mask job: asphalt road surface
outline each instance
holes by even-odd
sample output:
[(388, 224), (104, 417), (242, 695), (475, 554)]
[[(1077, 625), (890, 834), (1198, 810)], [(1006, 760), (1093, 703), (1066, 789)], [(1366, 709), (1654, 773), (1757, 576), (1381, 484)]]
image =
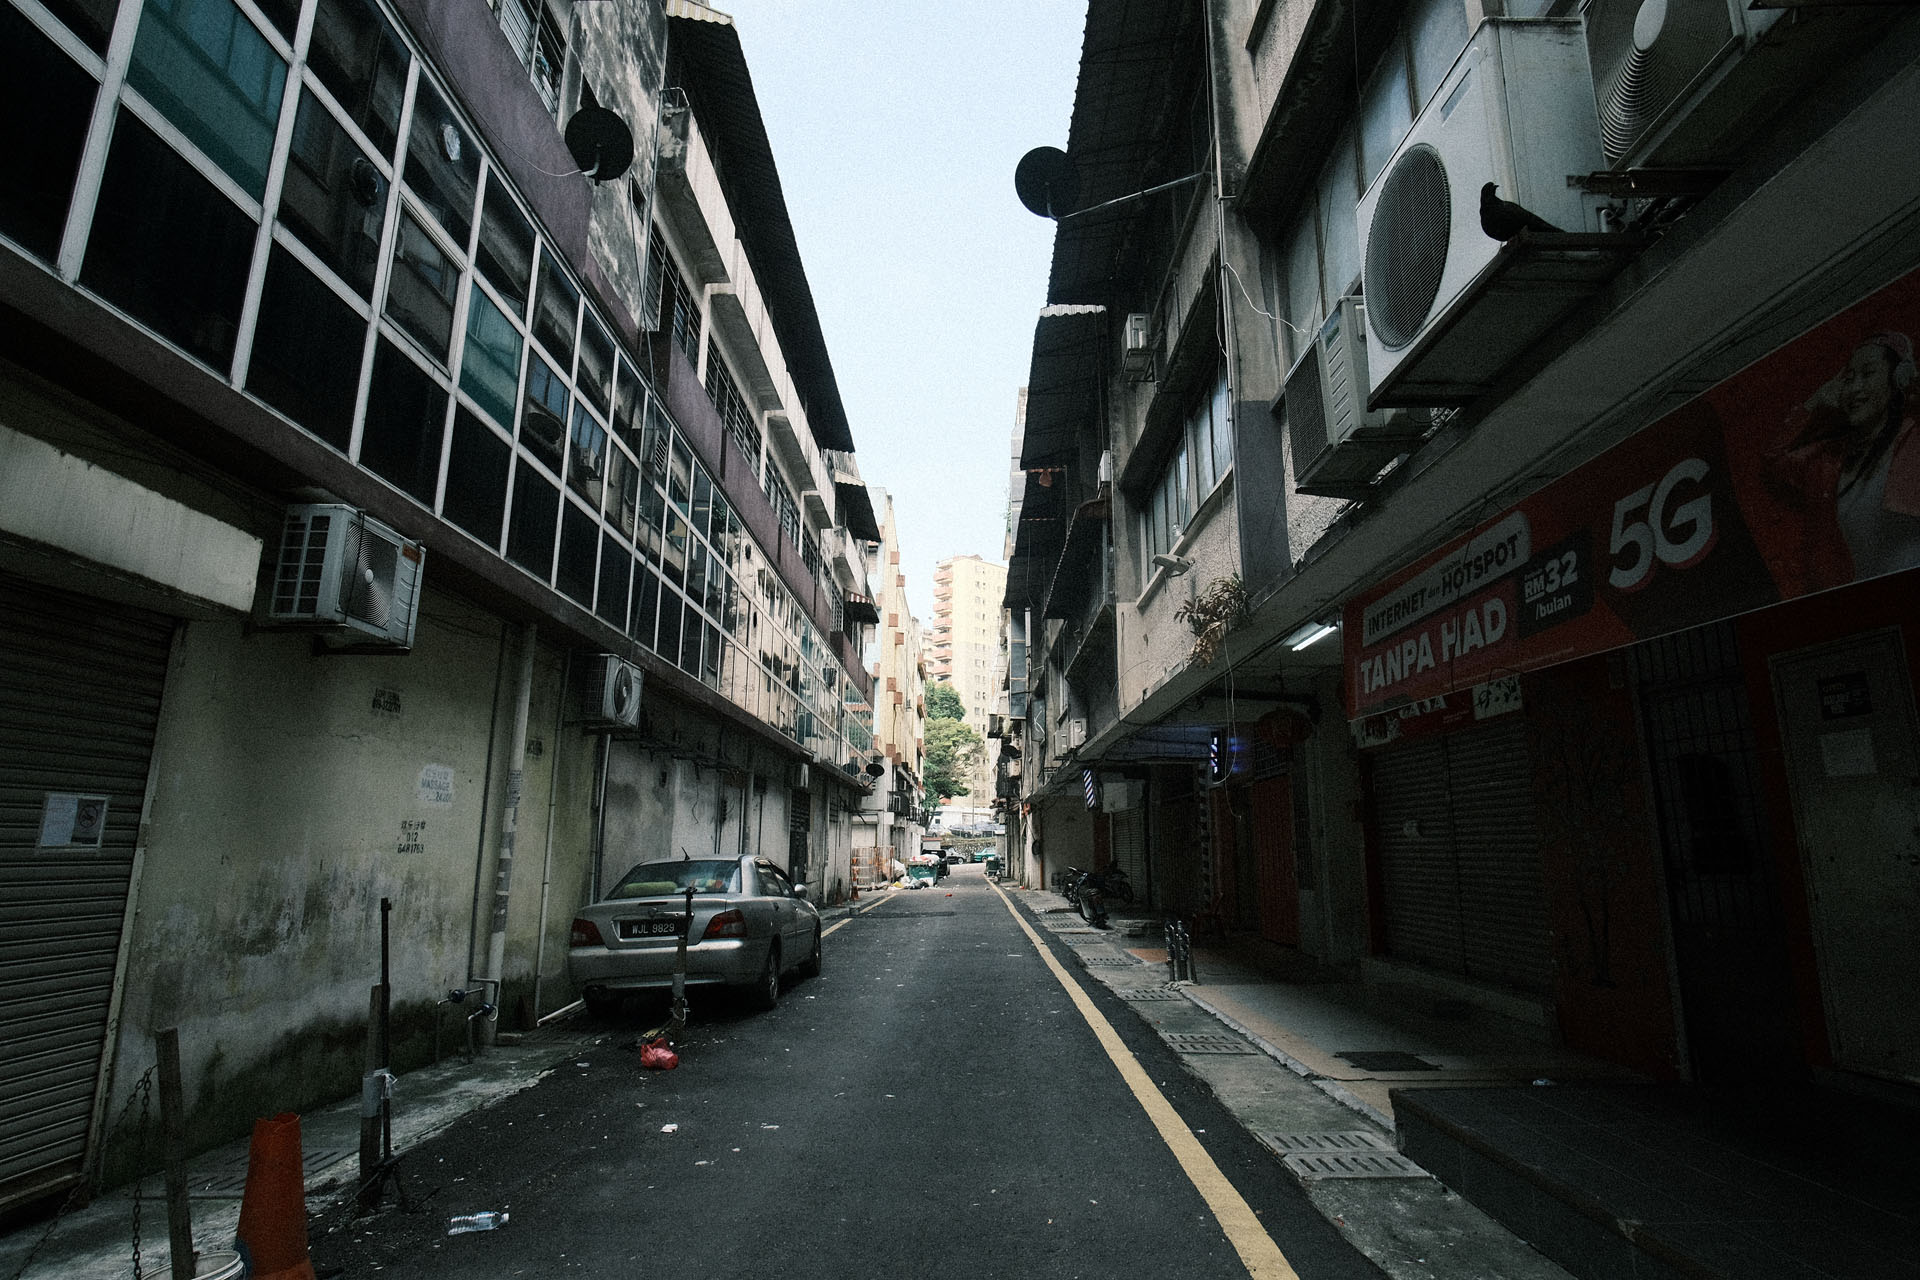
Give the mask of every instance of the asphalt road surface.
[[(312, 1257), (322, 1277), (559, 1276), (1017, 1277), (1376, 1278), (1381, 1274), (1307, 1204), (1281, 1163), (1243, 1131), (1133, 1011), (1085, 973), (1066, 949), (1028, 933), (978, 867), (963, 867), (933, 889), (883, 895), (826, 936), (823, 976), (791, 984), (772, 1013), (697, 992), (677, 1071), (644, 1071), (627, 1045), (660, 1015), (653, 1007), (599, 1020), (609, 1038), (530, 1088), (463, 1120), (404, 1156), (404, 1180), (423, 1210), (404, 1214), (393, 1204), (350, 1222), (337, 1212), (312, 1230)], [(511, 1215), (499, 1230), (447, 1237), (447, 1218), (490, 1208)]]

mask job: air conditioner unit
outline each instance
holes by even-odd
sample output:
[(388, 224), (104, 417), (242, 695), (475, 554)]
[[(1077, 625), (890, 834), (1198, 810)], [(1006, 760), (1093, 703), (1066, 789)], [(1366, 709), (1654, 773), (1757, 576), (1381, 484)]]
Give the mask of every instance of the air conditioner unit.
[(1154, 374), (1154, 355), (1151, 343), (1151, 317), (1144, 313), (1133, 313), (1126, 317), (1124, 331), (1122, 366), (1126, 374), (1137, 379), (1151, 379)]
[(359, 632), (374, 643), (410, 649), (416, 626), (424, 548), (348, 505), (304, 504), (288, 508), (265, 618), (268, 624), (344, 628)]
[(1076, 748), (1084, 744), (1088, 735), (1088, 720), (1084, 717), (1069, 717), (1064, 725), (1065, 745), (1069, 748)]
[[(1742, 120), (1789, 97), (1795, 81), (1820, 63), (1814, 50), (1823, 45), (1804, 16), (1762, 44), (1761, 38), (1774, 27), (1783, 9), (1751, 9), (1736, 0), (1591, 0), (1584, 10), (1586, 40), (1603, 146), (1608, 167), (1698, 165), (1721, 161)], [(1829, 35), (1838, 34), (1842, 24), (1827, 23)]]
[(1097, 474), (1098, 484), (1109, 485), (1115, 480), (1115, 461), (1113, 451), (1109, 449), (1102, 452), (1098, 465)]
[(1365, 301), (1369, 403), (1378, 404), (1380, 387), (1426, 335), (1436, 330), (1504, 245), (1481, 230), (1479, 211), (1483, 185), (1494, 182), (1501, 198), (1518, 203), (1564, 232), (1599, 231), (1597, 203), (1567, 180), (1597, 170), (1602, 157), (1581, 27), (1574, 19), (1488, 19), (1482, 23), (1357, 208)]
[(809, 790), (811, 786), (811, 776), (810, 763), (797, 763), (791, 766), (790, 777), (790, 787), (799, 790)]
[(1424, 416), (1405, 410), (1369, 410), (1366, 405), (1368, 382), (1364, 303), (1349, 295), (1338, 300), (1313, 341), (1288, 373), (1283, 388), (1284, 413), (1293, 457), (1295, 492), (1352, 498), (1363, 496), (1380, 469), (1418, 440), (1424, 430)]
[(636, 727), (639, 720), (643, 675), (641, 669), (613, 654), (596, 654), (588, 660), (582, 695), (584, 717), (588, 722), (607, 726)]

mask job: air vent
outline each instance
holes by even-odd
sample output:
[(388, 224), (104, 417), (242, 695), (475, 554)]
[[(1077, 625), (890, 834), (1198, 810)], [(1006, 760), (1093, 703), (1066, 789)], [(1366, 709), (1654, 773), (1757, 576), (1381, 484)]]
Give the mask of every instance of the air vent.
[(1396, 350), (1405, 346), (1416, 336), (1431, 310), (1444, 272), (1452, 230), (1451, 197), (1447, 172), (1440, 155), (1432, 146), (1416, 145), (1402, 152), (1385, 178), (1369, 231), (1365, 277), (1370, 287), (1367, 297), (1370, 318), (1382, 344)]

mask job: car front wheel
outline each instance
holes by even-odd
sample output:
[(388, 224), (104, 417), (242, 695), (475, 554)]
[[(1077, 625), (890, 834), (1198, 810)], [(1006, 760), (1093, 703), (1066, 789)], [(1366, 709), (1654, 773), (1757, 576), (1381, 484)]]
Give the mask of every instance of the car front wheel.
[(754, 990), (754, 1001), (757, 1007), (763, 1010), (770, 1010), (778, 1004), (781, 988), (780, 945), (776, 939), (770, 945), (764, 970)]

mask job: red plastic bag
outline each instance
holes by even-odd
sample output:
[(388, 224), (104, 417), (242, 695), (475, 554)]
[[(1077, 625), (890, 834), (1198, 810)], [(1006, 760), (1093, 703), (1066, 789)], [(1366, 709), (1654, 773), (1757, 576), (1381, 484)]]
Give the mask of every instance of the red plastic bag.
[(678, 1066), (679, 1058), (664, 1036), (647, 1042), (641, 1049), (640, 1062), (643, 1068), (662, 1070), (671, 1070)]

